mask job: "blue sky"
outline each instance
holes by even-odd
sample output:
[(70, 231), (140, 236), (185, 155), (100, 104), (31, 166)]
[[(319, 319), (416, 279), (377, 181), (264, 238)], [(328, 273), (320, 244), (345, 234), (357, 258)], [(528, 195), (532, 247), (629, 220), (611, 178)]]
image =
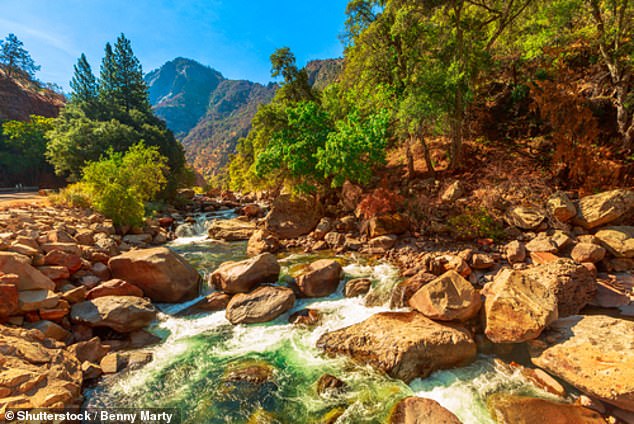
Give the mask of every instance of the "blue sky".
[(269, 55), (278, 47), (290, 46), (302, 66), (310, 59), (338, 57), (342, 55), (342, 46), (337, 36), (342, 32), (347, 0), (324, 0), (313, 2), (298, 0), (267, 1), (191, 0), (0, 0), (0, 37), (4, 38), (9, 33), (16, 33), (41, 69), (36, 76), (42, 81), (58, 83), (67, 90), (73, 66), (82, 51), (86, 54), (94, 70), (97, 74), (105, 43), (114, 41), (121, 31), (131, 39), (135, 53), (142, 63), (145, 72), (155, 69), (167, 61), (179, 56), (193, 59), (217, 69), (226, 77), (234, 79), (247, 79), (263, 83), (270, 81)]

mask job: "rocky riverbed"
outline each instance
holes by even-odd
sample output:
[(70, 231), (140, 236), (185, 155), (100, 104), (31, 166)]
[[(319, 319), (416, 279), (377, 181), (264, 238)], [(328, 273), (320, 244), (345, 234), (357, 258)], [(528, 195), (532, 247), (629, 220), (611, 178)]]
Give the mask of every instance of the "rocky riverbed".
[(634, 320), (633, 191), (615, 190), (572, 201), (563, 193), (554, 194), (542, 207), (510, 207), (506, 218), (513, 240), (501, 245), (488, 240), (470, 244), (420, 238), (407, 218), (397, 213), (361, 220), (354, 213), (334, 214), (307, 200), (281, 196), (270, 204), (247, 198), (193, 198), (186, 211), (174, 211), (147, 222), (144, 228), (117, 229), (105, 218), (87, 211), (29, 206), (0, 213), (0, 399), (0, 415), (8, 408), (57, 407), (64, 405), (180, 407), (189, 422), (258, 422), (415, 422), (416, 417), (433, 422), (535, 422), (563, 416), (566, 422), (631, 422), (634, 411)]

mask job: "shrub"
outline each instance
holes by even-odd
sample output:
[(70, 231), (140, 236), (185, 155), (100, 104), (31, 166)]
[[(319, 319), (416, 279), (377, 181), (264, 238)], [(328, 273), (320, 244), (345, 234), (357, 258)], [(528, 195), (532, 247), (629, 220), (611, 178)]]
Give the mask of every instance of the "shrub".
[(381, 187), (374, 190), (362, 199), (358, 206), (360, 213), (367, 219), (384, 214), (396, 212), (403, 206), (404, 198), (399, 194), (386, 188)]
[(504, 239), (505, 235), (503, 225), (498, 221), (484, 208), (468, 209), (463, 213), (459, 215), (451, 217), (448, 222), (455, 237), (464, 240), (471, 240), (479, 238), (490, 238), (497, 241)]
[(69, 207), (74, 207), (87, 208), (91, 206), (91, 200), (88, 186), (83, 183), (75, 183), (69, 185), (65, 188), (61, 189), (59, 193), (54, 193), (49, 195), (48, 198), (51, 203), (55, 205), (61, 205)]

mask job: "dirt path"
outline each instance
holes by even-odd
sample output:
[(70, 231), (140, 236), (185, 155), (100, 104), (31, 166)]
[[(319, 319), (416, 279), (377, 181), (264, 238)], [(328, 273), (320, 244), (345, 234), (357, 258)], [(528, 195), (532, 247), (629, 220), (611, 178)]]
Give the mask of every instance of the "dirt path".
[(42, 196), (37, 193), (5, 193), (0, 195), (0, 210), (4, 210), (17, 207), (31, 205), (45, 205), (48, 201), (46, 196)]

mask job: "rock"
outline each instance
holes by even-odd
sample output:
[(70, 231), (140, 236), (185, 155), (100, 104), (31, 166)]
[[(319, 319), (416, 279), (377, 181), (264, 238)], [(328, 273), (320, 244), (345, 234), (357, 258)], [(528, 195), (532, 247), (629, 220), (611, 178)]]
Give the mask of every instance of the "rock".
[(53, 339), (64, 343), (72, 337), (70, 332), (69, 332), (59, 325), (51, 321), (45, 320), (41, 320), (34, 323), (27, 323), (23, 326), (26, 328), (39, 330), (45, 337)]
[(187, 188), (182, 188), (177, 190), (177, 194), (182, 198), (186, 200), (192, 200), (195, 196), (195, 192), (193, 189)]
[(280, 242), (275, 234), (265, 229), (260, 229), (255, 231), (249, 239), (247, 246), (247, 256), (255, 256), (264, 253), (274, 253), (280, 250)]
[(40, 253), (38, 249), (30, 246), (14, 242), (14, 243), (11, 244), (9, 249), (13, 252), (23, 255), (31, 257), (33, 257), (39, 254)]
[(44, 259), (46, 265), (54, 265), (63, 266), (67, 268), (71, 273), (75, 273), (77, 271), (81, 268), (83, 264), (80, 255), (75, 254), (66, 252), (61, 250), (55, 250), (48, 252)]
[(434, 274), (424, 273), (419, 273), (400, 283), (395, 286), (392, 292), (390, 303), (390, 309), (401, 308), (408, 306), (410, 298), (421, 288), (426, 284), (436, 279), (438, 277)]
[(111, 276), (110, 271), (106, 264), (99, 262), (95, 262), (90, 269), (91, 273), (97, 276), (98, 277), (102, 280), (109, 280)]
[(94, 337), (86, 341), (82, 341), (71, 345), (68, 348), (69, 353), (73, 354), (78, 360), (82, 362), (99, 363), (108, 352), (109, 350), (107, 347), (103, 345), (98, 337)]
[(528, 242), (525, 247), (529, 252), (539, 252), (556, 253), (559, 249), (553, 240), (544, 233), (539, 233), (537, 237)]
[(19, 310), (18, 291), (15, 284), (10, 284), (0, 283), (0, 322), (4, 319), (18, 312)]
[(255, 231), (256, 229), (255, 223), (238, 219), (229, 219), (225, 220), (213, 220), (208, 229), (209, 238), (230, 241), (249, 240)]
[(91, 380), (95, 379), (101, 376), (103, 372), (100, 366), (96, 364), (88, 362), (83, 362), (81, 366), (82, 372), (83, 377), (84, 381)]
[(475, 290), (471, 284), (455, 271), (449, 271), (425, 285), (413, 295), (409, 301), (409, 305), (414, 309), (431, 319), (443, 321), (451, 321), (453, 320), (464, 321), (474, 317), (478, 312), (481, 306), (480, 294)]
[(409, 227), (409, 223), (407, 221), (401, 214), (396, 213), (394, 214), (382, 215), (371, 218), (368, 222), (368, 229), (370, 238), (374, 238), (390, 234), (394, 234), (398, 235), (407, 231)]
[(385, 251), (391, 249), (395, 244), (398, 239), (398, 235), (391, 234), (390, 235), (386, 235), (373, 238), (369, 240), (367, 244), (370, 249), (373, 250)]
[(357, 207), (361, 200), (363, 193), (363, 189), (359, 186), (353, 184), (349, 181), (345, 181), (342, 187), (341, 192), (341, 203), (345, 211), (354, 211)]
[(133, 250), (110, 259), (108, 264), (111, 270), (112, 277), (123, 280), (140, 288), (147, 297), (156, 302), (181, 302), (193, 299), (198, 295), (200, 276), (194, 267), (179, 255), (164, 247), (155, 247), (157, 248)]
[(269, 283), (274, 283), (278, 280), (280, 271), (280, 266), (275, 256), (270, 253), (264, 253), (249, 259), (237, 262), (228, 262), (224, 263), (215, 271), (210, 276), (210, 283), (214, 285), (217, 289), (230, 294), (250, 292), (257, 285)]
[(487, 404), (490, 411), (496, 422), (500, 424), (540, 424), (544, 423), (597, 424), (605, 424), (605, 422), (600, 414), (595, 411), (576, 405), (562, 403), (544, 399), (499, 393), (490, 396), (487, 400)]
[(520, 271), (505, 269), (497, 274), (493, 282), (484, 286), (483, 293), (486, 297), (485, 304), (486, 327), (485, 334), (492, 341), (496, 343), (517, 343), (533, 339), (539, 336), (546, 326), (556, 320), (558, 316), (557, 299), (555, 292), (544, 285), (538, 280), (530, 278)]
[(71, 354), (64, 349), (64, 345), (44, 337), (40, 331), (11, 328), (0, 325), (0, 361), (2, 365), (0, 373), (0, 386), (3, 390), (0, 394), (0, 409), (7, 408), (52, 408), (79, 407), (82, 399), (81, 390), (83, 381), (80, 362)]
[(303, 309), (290, 315), (289, 319), (289, 323), (297, 325), (310, 326), (308, 327), (317, 325), (320, 321), (322, 316), (320, 311), (313, 309)]
[(575, 217), (577, 211), (574, 205), (565, 192), (556, 192), (548, 199), (547, 204), (547, 208), (551, 215), (558, 220), (562, 222), (566, 222)]
[(389, 424), (461, 424), (461, 421), (451, 412), (442, 406), (437, 402), (431, 399), (416, 397), (409, 397), (400, 401), (394, 406), (389, 419)]
[(408, 382), (417, 377), (424, 378), (435, 370), (465, 365), (474, 360), (476, 353), (476, 345), (468, 331), (458, 326), (451, 326), (437, 323), (416, 312), (385, 312), (374, 315), (360, 323), (322, 335), (316, 345), (331, 355), (345, 354), (362, 363), (369, 364), (387, 373), (392, 377), (401, 379)]
[(82, 285), (82, 286), (72, 288), (66, 291), (62, 294), (62, 298), (72, 304), (81, 302), (85, 300), (88, 291), (87, 287)]
[(91, 327), (107, 327), (121, 333), (128, 333), (145, 327), (155, 319), (157, 311), (149, 301), (143, 298), (132, 296), (105, 296), (73, 305), (71, 312), (71, 319), (76, 323), (85, 324)]
[(143, 297), (143, 291), (138, 287), (123, 280), (117, 279), (113, 279), (104, 282), (87, 292), (86, 299), (91, 300), (99, 297), (110, 296), (130, 296)]
[(104, 374), (113, 374), (118, 372), (124, 369), (127, 365), (127, 357), (121, 353), (116, 352), (105, 355), (100, 362), (100, 368)]
[(301, 275), (297, 277), (297, 285), (303, 296), (310, 297), (322, 297), (330, 295), (337, 290), (340, 281), (343, 275), (343, 270), (340, 264), (334, 260), (323, 259), (311, 263)]
[(329, 396), (337, 393), (342, 391), (346, 386), (344, 382), (338, 378), (330, 374), (323, 374), (319, 379), (317, 383), (317, 393), (322, 396)]
[(337, 248), (343, 246), (346, 240), (346, 235), (342, 233), (332, 231), (327, 233), (324, 237), (324, 241), (332, 248)]
[(441, 196), (441, 200), (446, 203), (454, 202), (464, 195), (464, 189), (463, 184), (458, 179), (448, 186), (444, 191)]
[(634, 226), (616, 226), (614, 227), (607, 227), (600, 230), (595, 235), (599, 240), (613, 255), (617, 257), (634, 258)]
[(319, 241), (324, 239), (325, 235), (330, 232), (333, 227), (332, 219), (328, 218), (322, 218), (317, 225), (313, 231), (312, 236), (315, 240)]
[(295, 296), (292, 290), (284, 287), (262, 286), (249, 293), (239, 293), (232, 298), (227, 306), (226, 313), (227, 319), (233, 324), (243, 324), (267, 322), (276, 318), (293, 307), (295, 300)]
[(344, 297), (354, 297), (366, 294), (370, 290), (372, 283), (370, 279), (364, 278), (353, 279), (348, 281), (345, 285), (344, 292)]
[(15, 284), (18, 290), (35, 290), (39, 289), (50, 290), (55, 290), (55, 283), (49, 278), (44, 275), (35, 268), (30, 265), (30, 258), (16, 253), (6, 252), (0, 252), (0, 272), (7, 274), (15, 274), (19, 276), (19, 280)]
[(215, 292), (208, 295), (195, 304), (183, 311), (178, 314), (181, 315), (186, 315), (195, 314), (203, 312), (213, 312), (222, 310), (226, 309), (231, 297), (230, 295), (220, 292)]
[(37, 311), (38, 309), (53, 308), (58, 304), (60, 298), (59, 295), (49, 290), (30, 290), (26, 291), (20, 291), (18, 299), (19, 303), (19, 309), (22, 313), (26, 312)]
[(240, 210), (240, 214), (245, 216), (249, 218), (255, 218), (264, 214), (264, 210), (258, 205), (254, 203), (253, 203), (243, 206)]
[(559, 251), (568, 247), (573, 244), (573, 239), (570, 235), (565, 232), (561, 230), (555, 230), (550, 237), (550, 238)]
[(530, 344), (531, 361), (537, 366), (562, 379), (586, 394), (628, 411), (634, 411), (634, 322), (601, 315), (589, 315), (585, 316), (572, 316), (555, 321), (539, 340)]
[(44, 275), (52, 280), (64, 280), (69, 278), (70, 274), (69, 270), (65, 267), (61, 266), (42, 266), (37, 268)]
[(541, 265), (550, 263), (556, 261), (560, 258), (552, 253), (546, 252), (531, 252), (530, 255), (531, 260), (534, 265)]
[(510, 225), (517, 227), (523, 230), (533, 230), (539, 227), (546, 217), (538, 208), (531, 207), (518, 206), (510, 209), (507, 215), (507, 220)]
[(455, 255), (448, 255), (442, 255), (434, 258), (431, 265), (432, 273), (440, 275), (448, 271), (453, 270), (457, 272), (466, 279), (471, 273), (471, 269), (465, 260), (459, 256)]
[(58, 242), (54, 243), (46, 243), (41, 245), (41, 247), (47, 254), (53, 251), (59, 251), (67, 253), (72, 255), (79, 256), (81, 255), (81, 250), (77, 243), (71, 243)]
[(473, 269), (480, 270), (488, 269), (492, 268), (495, 264), (495, 259), (490, 255), (483, 253), (475, 253), (471, 258), (471, 266)]
[(271, 365), (266, 362), (257, 360), (248, 360), (241, 362), (229, 364), (222, 378), (222, 383), (231, 382), (245, 382), (258, 385), (273, 381), (275, 376), (275, 370)]
[(606, 251), (604, 248), (598, 245), (589, 243), (577, 243), (571, 252), (571, 258), (577, 262), (582, 263), (586, 262), (595, 263), (599, 262), (605, 257)]
[(584, 197), (579, 201), (578, 210), (573, 222), (577, 225), (579, 225), (586, 229), (591, 229), (611, 223), (627, 216), (634, 210), (634, 191), (625, 189), (618, 189)]
[(265, 228), (276, 234), (282, 239), (291, 239), (308, 234), (316, 227), (323, 215), (321, 205), (308, 197), (293, 197), (289, 195), (285, 194), (277, 197), (271, 205), (271, 209), (265, 218)]
[(526, 252), (524, 244), (520, 241), (514, 240), (505, 245), (504, 249), (506, 256), (508, 262), (512, 264), (524, 262), (526, 258)]

